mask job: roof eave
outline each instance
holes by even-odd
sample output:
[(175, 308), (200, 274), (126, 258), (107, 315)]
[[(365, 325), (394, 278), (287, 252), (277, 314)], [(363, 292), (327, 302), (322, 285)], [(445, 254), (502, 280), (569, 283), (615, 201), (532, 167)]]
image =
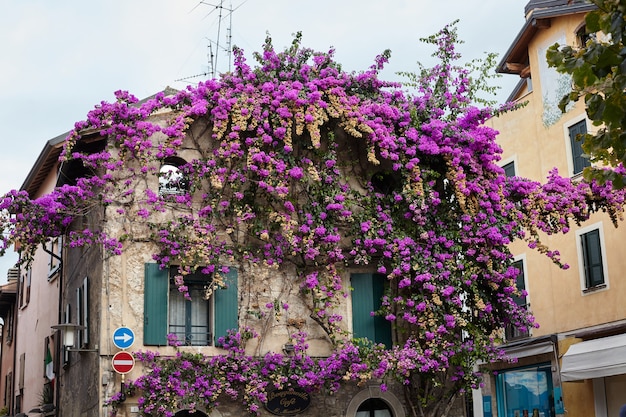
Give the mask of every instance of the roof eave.
[(62, 149), (62, 145), (69, 133), (67, 132), (47, 141), (42, 150), (23, 183), (20, 189), (28, 192), (31, 197), (39, 188), (51, 169), (58, 160)]
[(535, 9), (527, 19), (520, 31), (499, 63), (496, 69), (498, 73), (523, 75), (528, 59), (528, 45), (539, 29), (550, 27), (550, 20), (555, 17), (565, 16), (573, 14), (586, 13), (597, 8), (595, 4), (583, 4), (576, 4), (559, 6), (543, 9)]

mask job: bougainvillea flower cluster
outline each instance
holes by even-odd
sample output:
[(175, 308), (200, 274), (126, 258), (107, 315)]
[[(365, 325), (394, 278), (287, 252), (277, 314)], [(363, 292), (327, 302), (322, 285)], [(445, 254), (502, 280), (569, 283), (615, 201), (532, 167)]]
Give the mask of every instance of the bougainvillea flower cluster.
[[(442, 63), (418, 75), (413, 89), (377, 78), (389, 55), (381, 54), (371, 68), (359, 73), (343, 72), (331, 52), (321, 53), (301, 47), (299, 35), (288, 49), (276, 53), (269, 38), (254, 67), (248, 65), (241, 50), (235, 52), (235, 71), (170, 95), (162, 93), (141, 102), (127, 92), (118, 92), (114, 103), (101, 102), (68, 136), (62, 156), (64, 161), (80, 161), (90, 173), (35, 200), (22, 191), (5, 194), (0, 206), (9, 216), (3, 219), (3, 247), (20, 242), (23, 263), (30, 260), (37, 246), (53, 236), (67, 234), (66, 244), (72, 247), (101, 244), (112, 254), (119, 254), (135, 240), (154, 242), (153, 259), (164, 267), (178, 265), (181, 275), (200, 265), (206, 273), (227, 273), (222, 265), (251, 265), (273, 268), (291, 267), (312, 321), (325, 332), (333, 352), (326, 358), (308, 357), (305, 332), (294, 335), (295, 356), (269, 353), (262, 357), (245, 355), (245, 339), (265, 336), (248, 330), (235, 332), (222, 342), (225, 354), (209, 357), (182, 351), (175, 358), (144, 351), (139, 357), (148, 371), (136, 381), (143, 412), (171, 416), (178, 407), (211, 409), (223, 395), (241, 399), (251, 413), (257, 412), (269, 388), (284, 387), (337, 391), (342, 384), (375, 380), (404, 385), (416, 415), (442, 415), (459, 392), (476, 385), (475, 363), (501, 358), (499, 330), (508, 325), (525, 328), (537, 325), (531, 313), (514, 303), (516, 274), (508, 244), (522, 238), (560, 264), (558, 251), (544, 247), (541, 235), (567, 232), (570, 223), (584, 221), (593, 211), (606, 210), (616, 221), (620, 216), (625, 195), (605, 184), (574, 183), (552, 171), (544, 184), (520, 178), (507, 178), (498, 164), (501, 153), (494, 131), (482, 123), (502, 109), (472, 107), (470, 100), (474, 92), (468, 71), (456, 65), (455, 29), (447, 27), (431, 39)], [(352, 341), (338, 309), (349, 292), (341, 276), (355, 266), (385, 275), (389, 284), (380, 314), (395, 326), (394, 348)], [(67, 232), (74, 219), (97, 207), (132, 220), (124, 234), (109, 235), (99, 227)], [(162, 167), (185, 153), (195, 155), (176, 165), (186, 182), (177, 193), (160, 193), (153, 187)], [(85, 151), (80, 145), (93, 132), (106, 139), (106, 147)], [(267, 307), (281, 310), (280, 303)]]

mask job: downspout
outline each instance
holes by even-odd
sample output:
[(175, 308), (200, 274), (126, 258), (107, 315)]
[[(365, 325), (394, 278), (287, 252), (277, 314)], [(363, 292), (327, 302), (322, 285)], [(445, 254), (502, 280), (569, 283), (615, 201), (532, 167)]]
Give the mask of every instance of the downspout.
[(20, 274), (18, 278), (16, 295), (15, 306), (13, 310), (13, 363), (12, 370), (13, 368), (11, 385), (12, 390), (10, 400), (11, 410), (13, 415), (17, 414), (16, 413), (15, 406), (15, 394), (16, 384), (15, 384), (17, 376), (16, 368), (17, 358), (17, 331), (19, 303), (20, 298), (22, 289), (20, 283), (20, 279), (22, 279), (21, 272), (21, 267), (20, 270)]
[[(55, 415), (60, 417), (60, 389), (61, 385), (60, 383), (62, 364), (62, 356), (64, 353), (63, 341), (61, 339), (61, 333), (59, 330), (57, 337), (55, 337), (55, 362), (58, 366), (57, 373), (55, 376), (56, 380), (54, 385), (55, 405)], [(63, 284), (64, 268), (63, 259), (54, 253), (48, 252), (46, 247), (43, 245), (45, 251), (49, 253), (59, 261), (58, 277), (59, 281), (58, 306), (58, 318), (57, 323), (60, 324), (64, 322), (63, 305), (62, 306), (63, 296)], [(55, 188), (59, 183), (62, 170), (65, 162), (61, 162), (58, 168)], [(61, 252), (63, 252), (64, 248), (61, 248)], [(64, 244), (63, 240), (60, 244)]]
[[(59, 416), (60, 390), (60, 375), (62, 367), (61, 361), (64, 350), (61, 338), (61, 333), (59, 330), (57, 337), (55, 337), (55, 363), (59, 365), (55, 377), (56, 380), (54, 385), (55, 399), (55, 404), (56, 415)], [(63, 298), (62, 296), (63, 292), (63, 278), (64, 274), (63, 261), (61, 257), (46, 248), (45, 244), (42, 246), (44, 251), (59, 261), (58, 276), (59, 291), (58, 296), (58, 318), (57, 323), (61, 324), (64, 321), (62, 304)]]

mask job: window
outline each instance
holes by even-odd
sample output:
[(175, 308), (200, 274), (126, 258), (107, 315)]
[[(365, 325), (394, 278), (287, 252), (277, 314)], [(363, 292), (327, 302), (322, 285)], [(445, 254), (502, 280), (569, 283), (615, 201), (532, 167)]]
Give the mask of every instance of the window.
[[(68, 302), (65, 306), (63, 313), (64, 319), (64, 323), (72, 323), (71, 306)], [(69, 365), (70, 357), (70, 353), (68, 349), (63, 348), (62, 355), (62, 361), (64, 368), (68, 363)]]
[(584, 152), (582, 146), (584, 140), (584, 136), (587, 132), (586, 120), (584, 119), (568, 127), (569, 138), (570, 142), (573, 167), (572, 175), (576, 175), (582, 172), (584, 168), (591, 165), (589, 159), (584, 156)]
[(170, 282), (168, 305), (168, 333), (176, 335), (177, 339), (185, 345), (196, 345), (205, 346), (210, 345), (209, 341), (211, 337), (210, 320), (211, 301), (210, 292), (212, 289), (211, 283), (212, 279), (199, 274), (199, 278), (191, 275), (185, 277), (185, 284), (188, 288), (189, 298), (186, 298), (179, 290), (177, 286)]
[(186, 164), (186, 161), (180, 158), (168, 158), (161, 167), (159, 173), (159, 194), (164, 195), (182, 195), (187, 193), (190, 185), (187, 177), (181, 168), (182, 166)]
[(372, 314), (380, 309), (387, 281), (385, 275), (369, 273), (356, 273), (351, 275), (352, 299), (353, 338), (366, 338), (375, 343), (382, 343), (388, 348), (392, 346), (391, 327), (391, 323), (381, 316)]
[(502, 167), (505, 173), (505, 176), (508, 177), (512, 177), (516, 176), (516, 172), (514, 160), (503, 165)]
[(579, 247), (579, 252), (582, 263), (582, 269), (584, 273), (584, 289), (588, 290), (592, 289), (603, 288), (605, 285), (605, 270), (603, 258), (601, 228), (595, 228), (586, 232), (579, 230), (579, 238), (580, 242)]
[(6, 405), (10, 411), (13, 397), (13, 373), (11, 372), (6, 373), (4, 388), (5, 386), (4, 397), (4, 401), (5, 407)]
[(88, 281), (87, 277), (85, 277), (81, 286), (76, 289), (76, 297), (77, 325), (84, 327), (78, 331), (78, 339), (76, 342), (76, 348), (84, 348), (88, 346), (89, 340), (89, 302)]
[(32, 271), (29, 269), (25, 271), (20, 275), (20, 285), (19, 292), (20, 308), (23, 308), (27, 306), (30, 300)]
[(238, 308), (237, 271), (231, 267), (228, 273), (223, 275), (224, 285), (207, 291), (211, 287), (212, 277), (198, 272), (186, 276), (185, 283), (189, 289), (190, 299), (185, 298), (173, 281), (176, 269), (170, 270), (162, 270), (156, 263), (147, 263), (145, 267), (144, 310), (144, 345), (167, 345), (167, 335), (171, 333), (176, 334), (179, 342), (189, 345), (207, 346), (215, 345), (220, 337), (226, 336), (228, 329), (238, 329)]
[(48, 279), (51, 279), (55, 277), (61, 265), (62, 255), (62, 237), (60, 236), (49, 240), (46, 244), (45, 250), (49, 255), (49, 266)]
[(516, 417), (537, 416), (554, 417), (555, 408), (551, 368), (550, 362), (522, 368), (500, 371), (496, 377), (496, 389), (498, 416)]
[[(59, 168), (56, 186), (69, 185), (76, 185), (79, 179), (91, 177), (94, 173), (92, 168), (85, 165), (80, 157), (63, 161)], [(71, 152), (86, 155), (92, 155), (106, 150), (107, 140), (98, 132), (86, 133), (81, 135), (81, 139), (77, 141)]]
[(588, 33), (587, 30), (586, 25), (582, 25), (576, 32), (576, 36), (579, 48), (580, 47), (585, 47), (588, 40), (592, 39), (595, 40), (597, 36), (593, 33)]
[[(529, 330), (526, 328), (519, 328), (510, 324), (505, 329), (505, 337), (507, 341), (523, 338), (529, 336)], [(516, 278), (516, 288), (521, 292), (526, 290), (524, 264), (523, 260), (518, 260), (513, 263), (513, 267), (517, 269), (519, 272)], [(528, 308), (527, 296), (522, 295), (518, 296), (512, 296), (516, 304), (524, 308)]]
[(399, 188), (399, 184), (400, 182), (395, 174), (391, 172), (385, 171), (381, 171), (374, 174), (371, 179), (371, 184), (375, 192), (380, 193), (384, 195), (390, 195)]
[(9, 345), (11, 344), (13, 340), (14, 328), (14, 315), (13, 311), (8, 310), (10, 311), (7, 313), (6, 320), (4, 324), (3, 329), (5, 329), (5, 342)]

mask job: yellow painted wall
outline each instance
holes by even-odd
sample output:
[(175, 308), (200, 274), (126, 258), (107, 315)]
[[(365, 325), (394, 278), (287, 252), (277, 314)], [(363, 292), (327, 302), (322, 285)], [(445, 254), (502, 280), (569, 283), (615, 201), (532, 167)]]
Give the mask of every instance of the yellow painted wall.
[[(531, 309), (541, 326), (533, 331), (533, 336), (561, 333), (626, 318), (626, 280), (621, 276), (626, 269), (626, 257), (622, 255), (622, 244), (626, 239), (626, 223), (615, 229), (607, 215), (596, 214), (580, 227), (601, 223), (604, 236), (605, 254), (608, 267), (607, 288), (586, 294), (582, 292), (581, 273), (578, 262), (576, 225), (572, 223), (570, 232), (564, 235), (545, 237), (544, 241), (550, 248), (560, 250), (562, 261), (570, 266), (569, 270), (561, 270), (546, 257), (528, 248), (524, 242), (517, 242), (511, 246), (513, 254), (526, 257), (527, 287)], [(584, 118), (584, 104), (579, 102), (569, 111), (561, 116), (555, 124), (546, 127), (542, 122), (543, 98), (538, 49), (544, 49), (562, 37), (570, 44), (575, 43), (575, 32), (582, 21), (582, 14), (553, 18), (550, 29), (539, 30), (529, 45), (529, 54), (532, 78), (532, 91), (518, 98), (519, 102), (528, 101), (527, 107), (503, 115), (488, 122), (492, 127), (499, 131), (498, 142), (503, 149), (503, 163), (515, 161), (517, 175), (539, 181), (544, 182), (550, 170), (556, 168), (563, 177), (570, 176), (567, 126)]]

